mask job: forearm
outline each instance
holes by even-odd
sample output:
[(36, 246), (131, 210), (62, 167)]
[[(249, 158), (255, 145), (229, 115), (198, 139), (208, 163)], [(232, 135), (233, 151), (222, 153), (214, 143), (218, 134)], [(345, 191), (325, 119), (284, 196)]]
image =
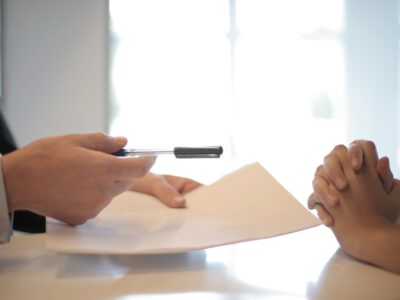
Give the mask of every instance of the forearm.
[(361, 253), (356, 253), (353, 255), (360, 259), (380, 267), (394, 273), (400, 274), (400, 226), (398, 225), (387, 224), (377, 229), (372, 230), (363, 243)]

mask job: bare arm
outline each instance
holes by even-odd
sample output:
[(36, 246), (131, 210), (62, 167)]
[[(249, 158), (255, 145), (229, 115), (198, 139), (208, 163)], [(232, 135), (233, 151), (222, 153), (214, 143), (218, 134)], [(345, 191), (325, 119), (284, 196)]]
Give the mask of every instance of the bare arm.
[(355, 256), (363, 260), (371, 263), (382, 268), (395, 273), (400, 274), (400, 225), (385, 224), (380, 227), (374, 229), (369, 232), (369, 234), (362, 243), (363, 249), (359, 249), (358, 252), (353, 254)]

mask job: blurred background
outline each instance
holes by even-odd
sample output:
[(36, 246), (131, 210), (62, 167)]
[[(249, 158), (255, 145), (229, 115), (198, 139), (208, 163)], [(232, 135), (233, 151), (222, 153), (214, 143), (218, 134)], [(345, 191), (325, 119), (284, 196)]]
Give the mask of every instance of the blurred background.
[(225, 153), (221, 161), (178, 161), (171, 159), (159, 159), (154, 169), (160, 172), (174, 172), (208, 182), (235, 165), (259, 161), (285, 186), (304, 201), (310, 191), (314, 170), (333, 146), (339, 143), (347, 144), (354, 139), (371, 139), (375, 141), (381, 154), (388, 155), (396, 172), (398, 168), (398, 102), (399, 10), (397, 1), (323, 0), (220, 0), (191, 1), (185, 0), (110, 0), (110, 81), (111, 91), (110, 134), (129, 136), (133, 147), (172, 147), (176, 145), (224, 145)]
[(171, 157), (159, 157), (153, 171), (192, 177), (204, 183), (211, 183), (224, 174), (247, 163), (258, 161), (304, 204), (311, 189), (311, 183), (315, 169), (335, 144), (347, 144), (355, 139), (370, 139), (376, 142), (380, 155), (389, 155), (394, 173), (398, 177), (399, 95), (399, 4), (397, 0), (165, 0), (34, 0), (3, 0), (3, 98), (1, 104), (20, 145), (47, 135), (75, 132), (106, 131), (113, 135), (126, 135), (129, 139), (129, 146), (135, 148), (171, 148), (175, 146), (195, 146), (222, 145), (226, 153), (218, 160), (177, 160)]

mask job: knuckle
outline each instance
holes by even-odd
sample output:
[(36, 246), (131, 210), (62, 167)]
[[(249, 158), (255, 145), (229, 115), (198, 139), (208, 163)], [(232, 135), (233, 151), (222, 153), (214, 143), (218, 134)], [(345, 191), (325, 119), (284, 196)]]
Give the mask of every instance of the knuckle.
[(341, 153), (347, 151), (347, 147), (346, 146), (342, 144), (337, 144), (339, 145), (336, 145), (333, 149), (331, 153)]
[(350, 144), (348, 154), (349, 157), (356, 157), (356, 158), (361, 156), (363, 152), (362, 146), (361, 145), (357, 143), (358, 144)]
[(357, 145), (362, 144), (365, 140), (360, 139), (356, 139), (354, 140), (349, 144), (352, 145)]
[(374, 152), (376, 151), (376, 147), (374, 143), (375, 142), (369, 141), (365, 141), (364, 144), (365, 149), (368, 151)]
[(85, 217), (86, 217), (86, 220), (92, 219), (96, 217), (99, 214), (100, 210), (98, 210), (92, 209), (94, 210), (91, 210), (87, 213)]
[(334, 156), (330, 153), (326, 155), (325, 155), (323, 159), (324, 162), (330, 159), (332, 158), (330, 157)]
[(142, 177), (147, 173), (148, 169), (146, 165), (144, 165), (140, 164), (135, 167), (135, 177)]
[(101, 210), (100, 203), (102, 203), (102, 200), (98, 200), (100, 201), (92, 201), (94, 202), (92, 206), (88, 209), (87, 210), (82, 217), (85, 221), (86, 223), (86, 221), (94, 218), (99, 214)]
[(76, 214), (73, 216), (66, 219), (65, 221), (67, 224), (75, 226), (84, 224), (87, 220), (87, 219), (84, 214), (80, 213), (82, 214)]
[(323, 171), (323, 165), (319, 165), (316, 169), (315, 174), (314, 172), (314, 177), (319, 176)]
[(323, 183), (322, 181), (324, 180), (320, 177), (316, 177), (313, 181), (312, 184), (315, 194), (315, 195), (319, 195), (321, 190), (321, 187)]
[[(115, 179), (114, 184), (112, 191), (109, 192), (109, 198), (112, 198), (113, 196), (125, 191), (129, 189), (133, 184), (133, 180), (116, 180)], [(107, 203), (110, 201), (107, 199), (105, 199), (105, 202)]]
[(309, 197), (307, 203), (309, 209), (314, 209), (315, 207), (316, 202), (315, 195), (313, 192)]
[(95, 218), (96, 217), (97, 217), (100, 212), (100, 209), (99, 211), (95, 210), (93, 210), (91, 211), (85, 215), (85, 222)]
[(321, 166), (322, 168), (324, 164), (325, 165), (330, 164), (328, 163), (336, 159), (336, 155), (331, 152), (332, 153), (327, 154), (324, 158), (323, 161), (323, 165)]
[(107, 161), (99, 162), (99, 171), (101, 170), (102, 173), (106, 175), (109, 174), (107, 175), (117, 174), (117, 173), (119, 169), (117, 165), (111, 160)]
[(84, 224), (87, 220), (88, 219), (83, 217), (79, 217), (74, 220), (72, 225), (76, 225), (75, 226)]
[(103, 132), (96, 132), (93, 134), (94, 138), (99, 139), (103, 139), (107, 138), (107, 135)]
[(148, 173), (148, 172), (151, 168), (153, 164), (153, 160), (149, 159), (145, 161), (142, 161), (142, 163), (139, 163), (137, 167), (137, 173), (139, 176), (143, 176)]

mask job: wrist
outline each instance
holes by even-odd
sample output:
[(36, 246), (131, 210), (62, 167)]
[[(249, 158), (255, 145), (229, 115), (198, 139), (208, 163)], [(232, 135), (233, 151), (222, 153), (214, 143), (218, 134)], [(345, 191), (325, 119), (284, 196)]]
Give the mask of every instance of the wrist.
[(14, 192), (16, 188), (18, 189), (18, 187), (13, 187), (18, 183), (18, 177), (14, 176), (14, 171), (12, 166), (13, 156), (13, 152), (2, 157), (2, 166), (3, 180), (4, 186), (7, 202), (9, 213), (19, 209), (23, 209), (23, 205), (20, 204), (17, 197)]
[(387, 242), (388, 238), (388, 234), (394, 225), (390, 224), (382, 224), (372, 228), (370, 228), (361, 235), (356, 247), (353, 249), (353, 253), (350, 254), (362, 260), (376, 265), (380, 265), (380, 261), (382, 258), (382, 248)]

